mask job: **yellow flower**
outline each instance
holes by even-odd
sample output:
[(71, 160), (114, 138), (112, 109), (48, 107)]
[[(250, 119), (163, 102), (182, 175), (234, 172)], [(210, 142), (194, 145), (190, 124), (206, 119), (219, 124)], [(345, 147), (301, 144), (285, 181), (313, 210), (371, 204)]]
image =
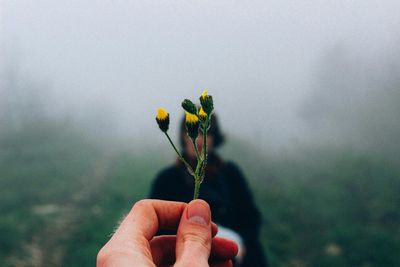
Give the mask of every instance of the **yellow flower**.
[(197, 116), (198, 115), (194, 115), (188, 112), (186, 112), (186, 115), (185, 122), (188, 136), (193, 139), (193, 140), (197, 138), (198, 134), (199, 126), (200, 126), (200, 122)]
[(197, 116), (192, 114), (188, 112), (186, 112), (186, 123), (193, 124), (195, 124), (199, 122), (199, 120)]
[(157, 112), (157, 119), (160, 120), (165, 120), (169, 115), (168, 113), (164, 108), (160, 107)]
[(202, 107), (201, 106), (198, 112), (198, 115), (202, 121), (205, 121), (207, 117), (207, 115)]
[(157, 112), (156, 118), (157, 124), (158, 122), (159, 127), (163, 132), (167, 132), (169, 127), (169, 114), (164, 108), (160, 107)]
[(202, 97), (204, 99), (207, 95), (207, 89), (203, 90), (203, 91), (201, 95), (201, 99)]
[(210, 115), (212, 112), (214, 108), (213, 105), (213, 101), (212, 96), (207, 94), (207, 89), (205, 89), (201, 95), (200, 97), (200, 101), (201, 105), (204, 110), (204, 112), (208, 115)]

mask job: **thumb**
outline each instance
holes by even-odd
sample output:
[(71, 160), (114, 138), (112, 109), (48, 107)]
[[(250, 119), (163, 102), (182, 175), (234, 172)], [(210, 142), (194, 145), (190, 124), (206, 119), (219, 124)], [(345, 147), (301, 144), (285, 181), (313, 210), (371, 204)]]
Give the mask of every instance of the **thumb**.
[(186, 207), (181, 217), (181, 220), (177, 231), (176, 252), (176, 264), (173, 266), (187, 266), (196, 267), (209, 266), (208, 261), (210, 254), (212, 239), (211, 214), (209, 206), (204, 200), (192, 200)]

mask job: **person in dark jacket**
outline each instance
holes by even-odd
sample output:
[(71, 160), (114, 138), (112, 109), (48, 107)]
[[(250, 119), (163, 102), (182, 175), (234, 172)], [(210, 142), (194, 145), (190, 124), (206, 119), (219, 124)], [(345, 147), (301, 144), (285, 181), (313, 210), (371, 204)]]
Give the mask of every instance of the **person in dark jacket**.
[[(216, 152), (216, 148), (220, 147), (224, 142), (224, 138), (221, 132), (215, 115), (213, 115), (207, 137), (208, 153), (208, 159), (205, 177), (200, 188), (200, 198), (208, 202), (210, 206), (212, 214), (212, 220), (219, 225), (220, 231), (226, 234), (225, 237), (231, 238), (239, 243), (239, 255), (234, 266), (247, 267), (263, 267), (268, 265), (259, 239), (261, 223), (261, 215), (254, 202), (253, 197), (245, 178), (238, 166), (232, 162), (224, 161)], [(150, 198), (175, 201), (189, 202), (193, 199), (194, 179), (187, 171), (184, 165), (178, 159), (176, 164), (168, 167), (160, 172), (154, 181), (151, 189)], [(180, 139), (183, 157), (193, 166), (197, 163), (196, 154), (191, 141), (186, 133), (184, 119), (181, 124), (180, 133)], [(203, 139), (201, 133), (196, 141), (199, 148), (201, 148)], [(173, 234), (169, 232), (161, 232), (158, 234)]]

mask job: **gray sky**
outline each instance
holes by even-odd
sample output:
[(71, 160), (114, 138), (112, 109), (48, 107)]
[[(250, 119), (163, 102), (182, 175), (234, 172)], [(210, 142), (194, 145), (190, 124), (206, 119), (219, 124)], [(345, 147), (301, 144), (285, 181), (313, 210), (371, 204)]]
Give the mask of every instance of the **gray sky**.
[(0, 4), (1, 24), (1, 56), (6, 65), (15, 59), (21, 72), (49, 85), (49, 99), (59, 111), (72, 111), (82, 114), (101, 107), (107, 109), (118, 122), (119, 129), (133, 136), (141, 136), (145, 133), (157, 135), (154, 119), (156, 109), (161, 105), (170, 111), (174, 125), (181, 116), (180, 102), (185, 98), (196, 99), (206, 86), (214, 97), (215, 105), (226, 132), (235, 132), (263, 142), (280, 144), (295, 140), (302, 134), (304, 125), (298, 115), (299, 108), (310, 92), (320, 59), (329, 48), (337, 44), (342, 44), (356, 52), (372, 56), (381, 54), (395, 47), (400, 35), (400, 1), (351, 1), (347, 0), (321, 1), (159, 1), (10, 1), (1, 0)]

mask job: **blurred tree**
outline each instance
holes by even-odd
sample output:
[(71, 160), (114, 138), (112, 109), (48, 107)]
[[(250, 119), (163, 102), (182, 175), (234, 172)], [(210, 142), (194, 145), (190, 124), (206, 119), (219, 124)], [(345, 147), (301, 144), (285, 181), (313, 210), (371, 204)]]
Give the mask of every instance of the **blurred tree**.
[(2, 70), (0, 74), (1, 79), (0, 88), (0, 135), (3, 134), (22, 131), (25, 126), (32, 125), (45, 118), (46, 118), (46, 109), (43, 91), (44, 86), (30, 80), (20, 72), (14, 64), (10, 66), (2, 66)]
[(302, 107), (302, 115), (309, 127), (313, 141), (317, 139), (324, 143), (343, 146), (350, 146), (359, 150), (371, 153), (377, 153), (388, 158), (394, 158), (399, 155), (400, 144), (399, 140), (400, 132), (400, 125), (398, 121), (400, 114), (400, 63), (400, 54), (392, 53), (389, 60), (386, 55), (381, 55), (377, 58), (373, 58), (369, 55), (361, 55), (342, 46), (335, 46), (329, 50), (321, 60), (312, 88), (310, 96)]

